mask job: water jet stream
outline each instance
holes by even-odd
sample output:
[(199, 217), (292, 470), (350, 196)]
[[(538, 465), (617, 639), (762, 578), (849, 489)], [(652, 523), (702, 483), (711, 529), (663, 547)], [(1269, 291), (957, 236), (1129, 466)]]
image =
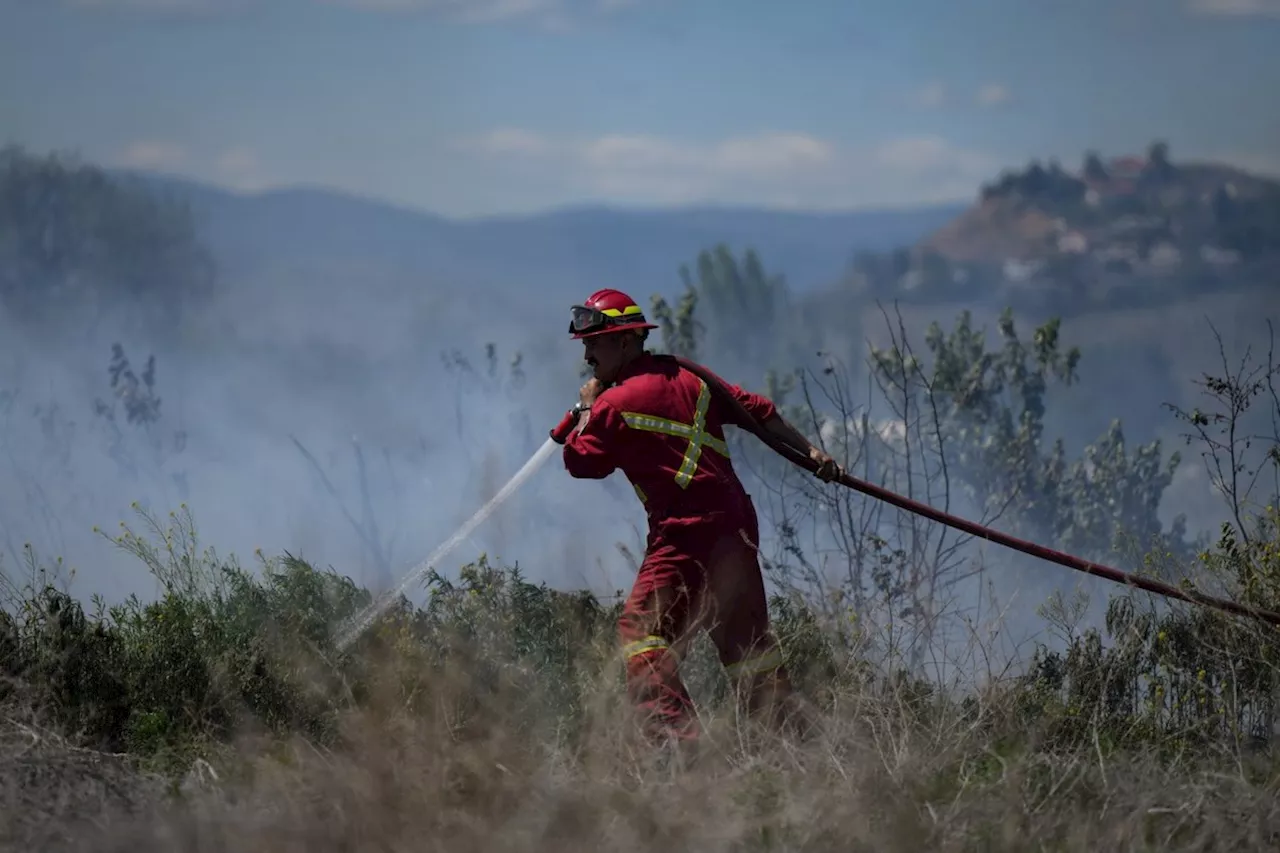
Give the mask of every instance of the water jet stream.
[(355, 617), (339, 635), (337, 646), (339, 652), (343, 651), (366, 630), (415, 582), (463, 541), (509, 497), (527, 481), (556, 450), (557, 444), (549, 437), (544, 443), (499, 491), (424, 560), (408, 573), (396, 587), (380, 596), (375, 602)]

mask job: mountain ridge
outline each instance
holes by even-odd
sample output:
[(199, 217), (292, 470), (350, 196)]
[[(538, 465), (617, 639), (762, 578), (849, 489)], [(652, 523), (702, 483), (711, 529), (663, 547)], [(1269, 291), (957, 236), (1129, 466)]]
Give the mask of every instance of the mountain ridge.
[(784, 275), (792, 289), (802, 293), (838, 283), (857, 251), (885, 251), (912, 244), (956, 217), (967, 205), (959, 203), (915, 207), (838, 211), (813, 211), (741, 206), (709, 206), (632, 208), (603, 205), (570, 206), (541, 212), (457, 219), (341, 191), (298, 186), (244, 194), (196, 181), (134, 170), (125, 173), (168, 195), (188, 199), (201, 233), (230, 275), (243, 275), (265, 266), (316, 269), (326, 267), (392, 269), (468, 286), (494, 286), (514, 280), (558, 297), (608, 285), (643, 294), (679, 288), (679, 266), (694, 263), (700, 251), (724, 243), (736, 252), (755, 249), (769, 269)]
[(674, 297), (681, 289), (680, 268), (695, 265), (702, 252), (724, 244), (736, 255), (752, 248), (771, 276), (781, 276), (792, 293), (803, 298), (827, 291), (916, 300), (991, 300), (1057, 311), (1174, 299), (1198, 293), (1221, 291), (1273, 275), (1280, 259), (1280, 181), (1223, 163), (1171, 162), (1167, 147), (1157, 141), (1142, 156), (1086, 154), (1078, 172), (1033, 160), (1022, 170), (1006, 169), (966, 203), (839, 210), (811, 210), (708, 204), (639, 207), (602, 204), (569, 205), (536, 212), (453, 218), (363, 195), (308, 185), (241, 193), (184, 178), (135, 171), (128, 174), (190, 199), (201, 231), (229, 277), (268, 287), (290, 279), (309, 289), (365, 287), (372, 281), (429, 292), (482, 293), (528, 312), (611, 285), (646, 299), (655, 293)]
[(813, 208), (713, 202), (694, 202), (678, 204), (618, 204), (599, 201), (587, 201), (550, 206), (530, 211), (516, 211), (463, 215), (449, 215), (424, 207), (335, 187), (306, 183), (282, 185), (253, 190), (239, 189), (173, 173), (131, 168), (104, 169), (108, 174), (141, 180), (158, 189), (173, 189), (225, 197), (241, 201), (251, 201), (282, 197), (308, 197), (343, 201), (358, 206), (378, 208), (460, 226), (565, 218), (602, 214), (622, 215), (640, 218), (726, 214), (821, 219), (878, 216), (906, 216), (922, 211), (962, 211), (972, 203), (965, 200), (920, 204), (886, 204), (859, 206)]

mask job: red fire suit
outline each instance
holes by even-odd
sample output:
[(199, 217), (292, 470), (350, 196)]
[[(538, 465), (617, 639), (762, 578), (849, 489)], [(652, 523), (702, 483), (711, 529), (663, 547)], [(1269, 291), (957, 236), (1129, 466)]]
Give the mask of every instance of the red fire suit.
[[(778, 647), (770, 634), (765, 591), (757, 552), (759, 537), (756, 510), (731, 465), (723, 425), (745, 426), (729, 407), (718, 404), (700, 377), (646, 352), (624, 368), (618, 379), (595, 400), (582, 429), (571, 432), (562, 452), (567, 472), (575, 478), (602, 479), (621, 469), (647, 510), (649, 528), (646, 553), (617, 626), (625, 657), (629, 698), (646, 715), (649, 734), (695, 737), (700, 733), (691, 700), (677, 672), (678, 659), (697, 629), (707, 629), (730, 676), (744, 691), (752, 708), (787, 695), (790, 687)], [(776, 413), (768, 398), (729, 386), (746, 411), (762, 422)]]

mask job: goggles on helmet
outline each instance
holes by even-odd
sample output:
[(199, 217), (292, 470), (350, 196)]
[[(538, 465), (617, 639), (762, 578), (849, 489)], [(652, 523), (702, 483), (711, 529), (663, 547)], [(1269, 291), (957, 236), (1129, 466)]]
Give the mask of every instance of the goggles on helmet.
[(606, 327), (610, 322), (610, 318), (605, 315), (597, 309), (575, 304), (571, 309), (571, 321), (569, 330), (571, 334), (579, 334), (597, 330)]

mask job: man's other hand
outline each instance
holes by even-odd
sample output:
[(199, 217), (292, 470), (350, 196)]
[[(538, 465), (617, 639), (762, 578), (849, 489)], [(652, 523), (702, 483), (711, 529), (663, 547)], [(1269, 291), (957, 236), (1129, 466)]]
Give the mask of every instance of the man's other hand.
[(825, 482), (831, 482), (842, 476), (844, 472), (833, 457), (817, 447), (810, 449), (809, 458), (819, 466), (814, 474)]
[(597, 378), (592, 377), (580, 388), (580, 402), (583, 407), (587, 407), (591, 406), (599, 395), (605, 390), (605, 386)]

